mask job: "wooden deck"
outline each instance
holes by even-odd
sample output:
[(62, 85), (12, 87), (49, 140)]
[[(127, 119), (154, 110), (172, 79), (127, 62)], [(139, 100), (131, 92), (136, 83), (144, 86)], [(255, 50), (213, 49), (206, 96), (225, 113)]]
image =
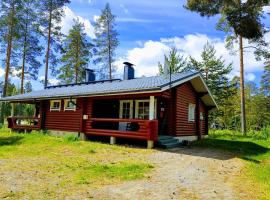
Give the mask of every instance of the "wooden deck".
[[(158, 120), (152, 120), (130, 119), (125, 119), (103, 118), (92, 118), (86, 121), (90, 122), (90, 127), (82, 131), (86, 134), (91, 135), (110, 136), (114, 137), (123, 138), (146, 140), (157, 141), (158, 137)], [(6, 120), (8, 120), (8, 128), (18, 131), (22, 131), (41, 130), (41, 119), (37, 117), (10, 117)], [(102, 128), (98, 127), (94, 127), (97, 122)], [(110, 128), (110, 123), (114, 124), (114, 128)], [(79, 129), (78, 132), (82, 132)]]
[[(101, 118), (92, 118), (90, 119), (91, 123), (91, 128), (86, 131), (85, 133), (89, 135), (97, 135), (110, 136), (117, 137), (134, 139), (147, 140), (157, 141), (158, 137), (158, 120), (151, 120), (129, 119), (121, 119)], [(97, 128), (94, 127), (94, 123), (98, 123), (96, 122), (103, 124), (109, 123), (113, 123), (117, 124), (117, 130), (113, 129)], [(131, 128), (132, 125), (136, 127), (134, 131), (132, 127)], [(124, 126), (126, 123), (126, 129), (125, 126), (121, 127), (121, 122)]]
[[(40, 118), (36, 117), (9, 117), (7, 118), (8, 124), (8, 128), (12, 129), (13, 130), (23, 130), (28, 131), (35, 130), (39, 130), (41, 126), (40, 125)], [(24, 122), (25, 123), (20, 123), (20, 122)]]

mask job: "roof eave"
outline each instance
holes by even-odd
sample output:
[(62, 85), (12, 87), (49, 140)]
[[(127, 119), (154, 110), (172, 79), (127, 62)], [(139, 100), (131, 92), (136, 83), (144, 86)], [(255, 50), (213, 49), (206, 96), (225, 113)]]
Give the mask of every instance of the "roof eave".
[(138, 94), (153, 93), (157, 93), (161, 92), (161, 88), (159, 87), (155, 87), (157, 88), (151, 88), (142, 90), (124, 91), (119, 92), (103, 93), (88, 94), (78, 95), (65, 95), (53, 96), (49, 96), (41, 98), (28, 98), (20, 99), (22, 98), (17, 98), (11, 99), (13, 98), (4, 99), (0, 99), (0, 102), (8, 102), (12, 103), (17, 102), (24, 102), (39, 101), (43, 100), (56, 99), (73, 98), (79, 98), (90, 97), (109, 96), (127, 95), (132, 94)]

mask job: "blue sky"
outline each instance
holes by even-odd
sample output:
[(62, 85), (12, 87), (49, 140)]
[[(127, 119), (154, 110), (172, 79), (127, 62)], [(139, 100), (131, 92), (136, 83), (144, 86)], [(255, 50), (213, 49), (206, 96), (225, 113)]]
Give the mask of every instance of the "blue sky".
[[(197, 14), (187, 10), (183, 7), (185, 0), (157, 0), (153, 1), (143, 0), (138, 0), (134, 1), (130, 0), (71, 0), (71, 3), (65, 7), (65, 16), (62, 23), (64, 34), (71, 28), (73, 18), (77, 18), (85, 24), (87, 34), (90, 39), (94, 37), (93, 30), (93, 24), (95, 19), (101, 12), (107, 2), (110, 3), (112, 11), (117, 17), (117, 29), (119, 33), (119, 38), (120, 44), (117, 50), (116, 64), (118, 68), (117, 73), (120, 77), (122, 73), (122, 61), (129, 61), (135, 64), (136, 76), (146, 75), (147, 76), (156, 75), (158, 69), (157, 65), (159, 61), (163, 63), (163, 55), (167, 53), (171, 46), (176, 46), (183, 55), (187, 56), (191, 55), (199, 59), (203, 46), (207, 41), (211, 42), (216, 47), (218, 56), (223, 56), (227, 63), (233, 62), (234, 69), (231, 76), (239, 75), (239, 64), (237, 55), (231, 55), (229, 51), (224, 47), (225, 34), (214, 29), (217, 21), (218, 17), (208, 18), (203, 18)], [(252, 52), (246, 52), (246, 57), (245, 61), (246, 69), (246, 79), (252, 81), (259, 82), (264, 63), (255, 61)], [(34, 82), (34, 89), (41, 89), (42, 85), (38, 81)], [(41, 68), (39, 74), (40, 80), (44, 76), (44, 68)], [(50, 77), (51, 83), (57, 83), (55, 77)], [(3, 79), (3, 70), (0, 70), (0, 79)], [(18, 83), (18, 79), (12, 78), (14, 82)], [(267, 36), (270, 42), (270, 35)]]

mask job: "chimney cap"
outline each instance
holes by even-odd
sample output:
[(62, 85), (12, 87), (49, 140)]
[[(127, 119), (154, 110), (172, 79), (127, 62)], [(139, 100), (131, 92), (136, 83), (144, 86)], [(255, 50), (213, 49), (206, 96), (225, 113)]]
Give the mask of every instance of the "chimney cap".
[(130, 67), (134, 66), (135, 66), (135, 65), (129, 62), (124, 62), (123, 64), (128, 66), (132, 66)]
[(93, 69), (85, 68), (85, 71), (94, 72), (94, 70)]

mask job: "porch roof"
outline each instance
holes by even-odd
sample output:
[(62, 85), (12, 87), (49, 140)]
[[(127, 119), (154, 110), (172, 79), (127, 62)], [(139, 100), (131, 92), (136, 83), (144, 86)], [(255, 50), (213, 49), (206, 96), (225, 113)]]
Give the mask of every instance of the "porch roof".
[(206, 85), (200, 73), (192, 71), (189, 72), (172, 74), (171, 79), (171, 83), (169, 76), (162, 75), (162, 76), (145, 77), (128, 80), (117, 80), (110, 82), (100, 82), (68, 86), (59, 86), (38, 91), (2, 98), (1, 97), (0, 101), (13, 102), (20, 102), (33, 101), (47, 99), (69, 98), (93, 96), (105, 96), (109, 95), (132, 94), (162, 92), (185, 82), (190, 81), (197, 92), (207, 93), (201, 98), (207, 106), (211, 106), (218, 107), (214, 99)]

